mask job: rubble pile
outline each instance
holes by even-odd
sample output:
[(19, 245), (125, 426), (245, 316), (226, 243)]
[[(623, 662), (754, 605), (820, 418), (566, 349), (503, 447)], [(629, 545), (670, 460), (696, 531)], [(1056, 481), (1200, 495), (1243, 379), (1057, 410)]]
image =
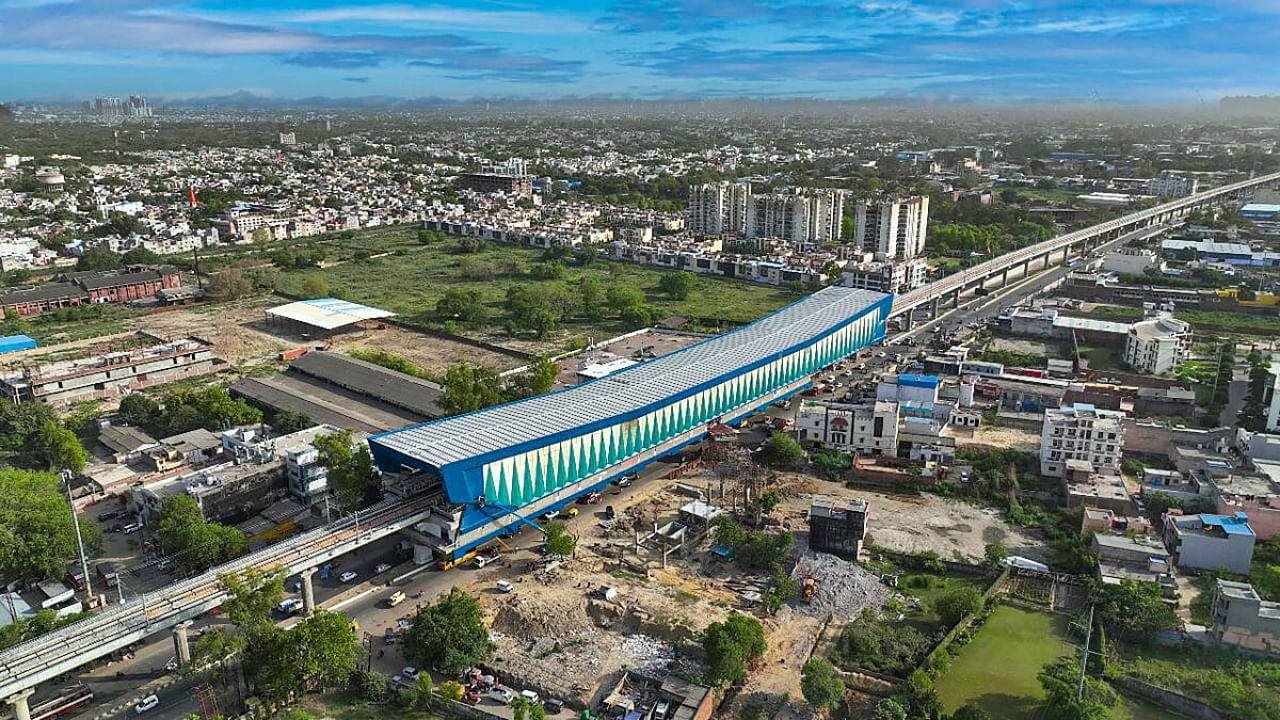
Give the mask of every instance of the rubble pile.
[(625, 637), (621, 644), (620, 651), (624, 659), (624, 667), (635, 670), (645, 675), (661, 677), (675, 660), (674, 648), (670, 644), (644, 635), (636, 634)]
[(795, 611), (813, 616), (824, 617), (832, 614), (838, 619), (851, 619), (868, 607), (878, 609), (892, 596), (893, 591), (884, 585), (877, 576), (858, 565), (829, 554), (805, 552), (792, 574), (797, 583), (803, 583), (804, 578), (811, 577), (816, 581), (816, 590), (810, 604), (797, 599)]

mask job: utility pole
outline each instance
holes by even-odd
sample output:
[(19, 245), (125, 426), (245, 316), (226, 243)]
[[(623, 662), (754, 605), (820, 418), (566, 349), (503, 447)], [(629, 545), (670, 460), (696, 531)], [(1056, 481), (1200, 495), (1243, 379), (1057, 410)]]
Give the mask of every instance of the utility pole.
[(81, 567), (84, 579), (86, 596), (91, 599), (93, 595), (89, 570), (83, 542), (81, 530), (79, 526), (71, 488), (72, 473), (68, 470), (64, 469), (61, 474), (67, 494), (73, 527), (75, 531)]
[(1081, 663), (1077, 694), (1078, 700), (1083, 700), (1085, 685), (1085, 678), (1088, 660), (1090, 652), (1090, 646), (1095, 606), (1091, 603), (1086, 631), (1085, 643), (1081, 658)]

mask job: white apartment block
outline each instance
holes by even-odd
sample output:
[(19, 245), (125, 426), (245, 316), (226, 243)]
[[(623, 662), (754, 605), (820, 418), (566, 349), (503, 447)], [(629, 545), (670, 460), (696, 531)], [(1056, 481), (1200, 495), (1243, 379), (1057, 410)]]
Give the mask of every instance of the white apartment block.
[(875, 253), (877, 259), (890, 260), (910, 259), (923, 254), (928, 218), (929, 198), (925, 196), (913, 196), (904, 198), (894, 197), (874, 201), (860, 200), (856, 206), (853, 244), (862, 251)]
[(803, 189), (793, 188), (783, 192), (751, 196), (748, 206), (745, 236), (753, 238), (781, 238), (798, 245), (832, 242), (840, 239), (843, 208), (843, 191), (830, 189)]
[(1041, 475), (1056, 478), (1064, 478), (1066, 463), (1070, 460), (1080, 460), (1090, 463), (1096, 471), (1109, 469), (1119, 473), (1124, 435), (1124, 412), (1098, 409), (1091, 404), (1077, 403), (1068, 407), (1045, 409), (1040, 454)]
[(1159, 255), (1150, 249), (1122, 247), (1106, 253), (1103, 257), (1103, 269), (1108, 272), (1126, 275), (1134, 275), (1141, 276), (1149, 269), (1163, 270), (1165, 265), (1164, 261), (1160, 259)]
[(721, 182), (694, 186), (690, 187), (687, 226), (689, 232), (694, 235), (742, 235), (746, 233), (748, 208), (751, 196), (751, 187), (749, 183)]
[(1166, 312), (1157, 316), (1135, 323), (1130, 327), (1123, 355), (1123, 362), (1138, 372), (1150, 374), (1161, 374), (1172, 371), (1188, 357), (1194, 339), (1188, 323), (1174, 318)]
[(808, 403), (800, 408), (797, 418), (797, 426), (800, 442), (820, 445), (826, 448), (866, 456), (897, 457), (899, 410), (897, 402), (877, 401), (863, 404)]
[(1149, 194), (1160, 197), (1185, 197), (1195, 194), (1198, 190), (1199, 180), (1194, 177), (1182, 176), (1166, 172), (1151, 179), (1148, 184), (1148, 190)]
[(1267, 415), (1266, 428), (1269, 433), (1280, 433), (1280, 361), (1272, 359), (1263, 403), (1267, 406)]
[(898, 262), (878, 261), (851, 263), (844, 266), (841, 284), (845, 286), (887, 293), (899, 294), (923, 286), (927, 280), (927, 262), (921, 258)]

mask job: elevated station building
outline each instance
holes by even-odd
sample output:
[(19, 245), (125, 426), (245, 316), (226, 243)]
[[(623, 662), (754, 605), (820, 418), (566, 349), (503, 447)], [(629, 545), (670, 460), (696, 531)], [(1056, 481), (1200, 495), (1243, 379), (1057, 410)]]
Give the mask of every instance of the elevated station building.
[(574, 499), (704, 437), (711, 422), (736, 423), (758, 409), (807, 387), (815, 372), (883, 339), (893, 296), (844, 286), (825, 288), (750, 325), (595, 380), (546, 395), (376, 435), (370, 438), (371, 451), (380, 468), (443, 487), (444, 502), (414, 531), (440, 561), (456, 559), (496, 536), (513, 534), (525, 522), (571, 503)]

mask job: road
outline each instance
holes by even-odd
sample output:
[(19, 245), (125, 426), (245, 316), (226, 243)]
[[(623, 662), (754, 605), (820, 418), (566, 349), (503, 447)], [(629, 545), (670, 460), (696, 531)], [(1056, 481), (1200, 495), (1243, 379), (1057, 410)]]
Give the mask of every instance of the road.
[[(371, 544), (335, 563), (334, 577), (327, 581), (315, 578), (316, 601), (323, 608), (343, 612), (359, 623), (370, 644), (372, 668), (393, 676), (405, 665), (398, 646), (383, 646), (383, 631), (415, 613), (416, 605), (429, 602), (453, 586), (453, 573), (470, 571), (469, 566), (444, 573), (402, 561), (395, 555), (395, 536)], [(136, 648), (130, 658), (98, 664), (61, 683), (48, 683), (39, 697), (51, 695), (55, 689), (77, 679), (90, 685), (95, 693), (95, 703), (73, 717), (86, 720), (114, 717), (126, 712), (154, 686), (161, 705), (146, 715), (155, 720), (175, 720), (200, 710), (191, 683), (165, 671), (165, 665), (175, 657), (172, 641), (167, 632)], [(911, 355), (918, 351), (918, 341), (939, 326), (956, 330), (958, 341), (972, 331), (967, 324), (992, 319), (1009, 308), (1060, 283), (1071, 268), (1057, 266), (1017, 281), (983, 297), (974, 297), (955, 308), (886, 339), (882, 347), (865, 353), (866, 371), (859, 371), (855, 363), (845, 374), (829, 373), (818, 377), (830, 390), (816, 395), (817, 399), (843, 398), (859, 381), (874, 377), (894, 363), (896, 354)], [(634, 492), (664, 476), (669, 466), (657, 462), (646, 469), (632, 490), (611, 492)], [(146, 569), (137, 581), (125, 581), (131, 591), (133, 582), (152, 588), (162, 586), (165, 577), (153, 569)], [(393, 579), (395, 588), (417, 597), (393, 609), (385, 605)], [(525, 531), (514, 540), (515, 547), (527, 549), (538, 543), (535, 534)], [(359, 576), (353, 584), (345, 585), (335, 579), (344, 570), (354, 570)], [(1097, 248), (1099, 254), (1150, 229), (1116, 239)], [(223, 623), (217, 617), (204, 618), (193, 626), (193, 632)], [(570, 521), (571, 525), (594, 522), (591, 512)], [(392, 564), (392, 569), (377, 575), (374, 568), (383, 563)], [(772, 416), (789, 417), (792, 413), (771, 408)], [(292, 589), (296, 578), (286, 578), (286, 589)], [(296, 618), (281, 621), (288, 627)]]

